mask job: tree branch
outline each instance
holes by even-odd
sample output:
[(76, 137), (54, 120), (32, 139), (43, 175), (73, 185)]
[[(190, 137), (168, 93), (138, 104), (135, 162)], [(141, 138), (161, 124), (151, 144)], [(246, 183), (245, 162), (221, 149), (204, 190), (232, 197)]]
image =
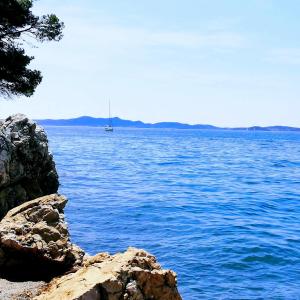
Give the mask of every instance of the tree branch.
[(33, 26), (31, 26), (27, 28), (22, 30), (12, 32), (8, 32), (1, 35), (0, 38), (1, 39), (6, 38), (4, 37), (9, 37), (22, 34), (22, 33), (26, 32), (30, 32), (31, 29), (33, 29)]

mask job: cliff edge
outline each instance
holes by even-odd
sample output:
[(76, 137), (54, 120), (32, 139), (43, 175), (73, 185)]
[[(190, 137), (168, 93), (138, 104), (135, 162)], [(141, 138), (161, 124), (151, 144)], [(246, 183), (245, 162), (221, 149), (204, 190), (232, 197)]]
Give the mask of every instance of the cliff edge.
[(0, 221), (8, 211), (13, 208), (26, 201), (34, 199), (41, 196), (56, 193), (58, 189), (59, 185), (58, 177), (52, 155), (48, 149), (48, 142), (46, 134), (42, 127), (39, 126), (24, 115), (17, 114), (9, 117), (0, 124)]

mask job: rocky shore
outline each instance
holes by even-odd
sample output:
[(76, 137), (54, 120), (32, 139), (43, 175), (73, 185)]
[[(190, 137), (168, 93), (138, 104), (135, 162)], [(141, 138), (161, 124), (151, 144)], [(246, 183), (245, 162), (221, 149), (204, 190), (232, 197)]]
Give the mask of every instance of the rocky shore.
[(175, 300), (180, 300), (182, 296), (178, 293), (176, 274), (169, 270), (163, 270), (154, 257), (142, 249), (129, 248), (126, 252), (113, 255), (106, 253), (100, 253), (92, 257), (88, 255), (80, 248), (71, 242), (67, 225), (64, 220), (64, 208), (67, 202), (67, 198), (57, 193), (59, 185), (58, 177), (52, 155), (49, 151), (47, 137), (43, 129), (23, 115), (18, 114), (8, 118), (0, 124), (0, 300), (8, 299), (63, 300), (118, 300), (144, 300), (148, 299)]

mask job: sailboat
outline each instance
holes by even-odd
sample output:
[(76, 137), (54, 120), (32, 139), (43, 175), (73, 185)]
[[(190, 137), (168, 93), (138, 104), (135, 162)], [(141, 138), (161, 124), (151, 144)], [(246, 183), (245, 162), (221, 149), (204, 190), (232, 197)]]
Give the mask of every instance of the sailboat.
[(109, 103), (109, 114), (108, 125), (105, 126), (104, 129), (106, 132), (113, 132), (113, 128), (111, 115), (110, 104), (110, 100)]

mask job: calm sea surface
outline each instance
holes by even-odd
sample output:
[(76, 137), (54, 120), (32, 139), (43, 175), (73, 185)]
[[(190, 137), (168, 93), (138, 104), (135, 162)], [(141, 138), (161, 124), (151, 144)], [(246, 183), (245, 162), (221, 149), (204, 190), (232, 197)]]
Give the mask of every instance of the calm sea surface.
[(64, 127), (47, 127), (50, 145), (56, 161), (61, 183), (60, 192), (69, 198), (66, 213), (73, 241), (92, 254), (101, 251), (117, 252), (123, 251), (129, 246), (141, 247), (156, 255), (163, 267), (175, 270), (178, 274), (179, 289), (185, 300), (214, 299), (300, 299), (300, 133), (290, 133), (177, 130), (118, 129), (112, 134), (104, 133), (102, 128)]

